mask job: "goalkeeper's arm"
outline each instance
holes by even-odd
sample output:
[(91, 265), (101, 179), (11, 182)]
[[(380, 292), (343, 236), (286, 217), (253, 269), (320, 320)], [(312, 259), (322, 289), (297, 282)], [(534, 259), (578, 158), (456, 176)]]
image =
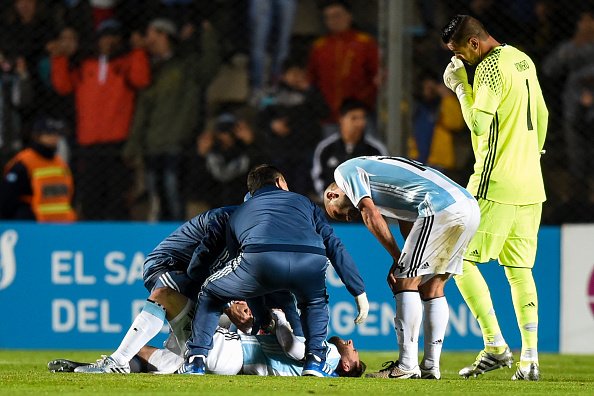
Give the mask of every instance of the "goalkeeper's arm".
[(541, 154), (545, 154), (543, 149), (547, 133), (549, 112), (545, 103), (544, 98), (541, 92), (537, 99), (537, 128), (539, 149), (541, 152)]
[(478, 136), (483, 134), (488, 131), (495, 115), (476, 109), (469, 108), (465, 113), (464, 107), (462, 107), (463, 116), (467, 125), (471, 132)]
[(493, 114), (487, 113), (473, 108), (474, 102), (473, 90), (468, 81), (467, 74), (463, 62), (454, 56), (444, 72), (443, 79), (445, 85), (455, 93), (459, 100), (464, 120), (469, 129), (476, 135), (481, 135), (486, 132), (489, 128), (493, 119)]

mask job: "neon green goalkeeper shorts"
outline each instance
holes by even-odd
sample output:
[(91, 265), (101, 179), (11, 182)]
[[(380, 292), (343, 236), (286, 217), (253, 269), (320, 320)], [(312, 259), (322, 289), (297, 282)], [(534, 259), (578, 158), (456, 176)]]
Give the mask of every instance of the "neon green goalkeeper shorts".
[(464, 256), (466, 260), (484, 264), (492, 259), (497, 259), (502, 266), (532, 268), (534, 264), (537, 247), (537, 238), (541, 217), (542, 203), (519, 206), (499, 203), (478, 198), (478, 202), (481, 214), (480, 226), (469, 245)]

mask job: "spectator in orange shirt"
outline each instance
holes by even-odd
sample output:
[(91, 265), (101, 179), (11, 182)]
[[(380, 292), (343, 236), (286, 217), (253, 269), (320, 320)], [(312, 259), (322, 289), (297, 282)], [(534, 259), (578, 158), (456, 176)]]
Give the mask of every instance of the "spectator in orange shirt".
[(71, 222), (76, 220), (76, 214), (71, 204), (74, 188), (72, 177), (69, 166), (57, 153), (58, 143), (62, 134), (66, 132), (66, 125), (62, 120), (41, 116), (35, 121), (32, 130), (32, 144), (18, 153), (6, 166), (0, 184), (0, 219), (21, 220), (35, 220), (39, 222)]
[(64, 95), (74, 93), (77, 127), (76, 138), (78, 156), (75, 166), (78, 187), (77, 194), (82, 207), (82, 215), (86, 220), (127, 219), (128, 215), (124, 198), (126, 190), (130, 183), (127, 176), (129, 172), (121, 158), (122, 147), (128, 138), (137, 90), (146, 87), (150, 82), (150, 67), (148, 58), (144, 50), (135, 45), (136, 41), (131, 40), (132, 49), (127, 51), (123, 38), (121, 26), (116, 20), (106, 20), (100, 24), (96, 33), (97, 37), (95, 54), (76, 62), (73, 56), (77, 49), (67, 45), (52, 46), (51, 77), (53, 86), (58, 93)]
[(377, 42), (369, 34), (353, 29), (353, 20), (350, 7), (345, 1), (337, 0), (332, 0), (325, 3), (322, 8), (324, 20), (328, 33), (314, 42), (309, 56), (308, 69), (311, 81), (322, 93), (331, 110), (331, 115), (324, 123), (325, 136), (329, 132), (338, 130), (336, 126), (339, 118), (339, 110), (341, 105), (346, 98), (352, 98), (364, 102), (371, 112), (375, 111), (377, 90), (377, 79), (379, 63), (379, 54)]

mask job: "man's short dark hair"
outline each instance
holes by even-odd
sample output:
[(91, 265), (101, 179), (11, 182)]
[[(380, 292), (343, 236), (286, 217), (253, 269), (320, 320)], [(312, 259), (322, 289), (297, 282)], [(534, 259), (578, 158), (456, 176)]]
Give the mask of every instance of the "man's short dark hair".
[(249, 171), (247, 178), (247, 186), (249, 193), (253, 195), (254, 192), (266, 185), (276, 185), (276, 180), (280, 177), (284, 177), (280, 170), (274, 166), (267, 164), (262, 164), (256, 166)]
[(452, 18), (448, 24), (442, 29), (441, 33), (442, 41), (446, 44), (450, 43), (460, 44), (468, 40), (469, 37), (475, 36), (484, 39), (488, 37), (488, 33), (483, 24), (474, 17), (467, 15), (461, 15), (459, 14)]
[(358, 365), (353, 366), (350, 371), (346, 372), (338, 367), (336, 370), (340, 377), (362, 377), (362, 376), (366, 370), (367, 367), (365, 363), (361, 360), (360, 360)]
[(355, 110), (362, 110), (366, 112), (364, 113), (368, 113), (368, 109), (367, 105), (363, 102), (357, 99), (351, 98), (347, 98), (345, 99), (344, 99), (340, 107), (339, 112), (341, 116), (343, 116), (349, 112)]

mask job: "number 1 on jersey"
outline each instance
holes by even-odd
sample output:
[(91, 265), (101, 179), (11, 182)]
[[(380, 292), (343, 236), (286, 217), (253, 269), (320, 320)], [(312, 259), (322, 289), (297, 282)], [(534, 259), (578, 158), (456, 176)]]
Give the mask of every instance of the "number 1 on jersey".
[(527, 127), (529, 131), (532, 131), (533, 130), (533, 126), (531, 118), (530, 96), (530, 91), (529, 82), (527, 78), (526, 80), (526, 84), (528, 96), (527, 113)]

